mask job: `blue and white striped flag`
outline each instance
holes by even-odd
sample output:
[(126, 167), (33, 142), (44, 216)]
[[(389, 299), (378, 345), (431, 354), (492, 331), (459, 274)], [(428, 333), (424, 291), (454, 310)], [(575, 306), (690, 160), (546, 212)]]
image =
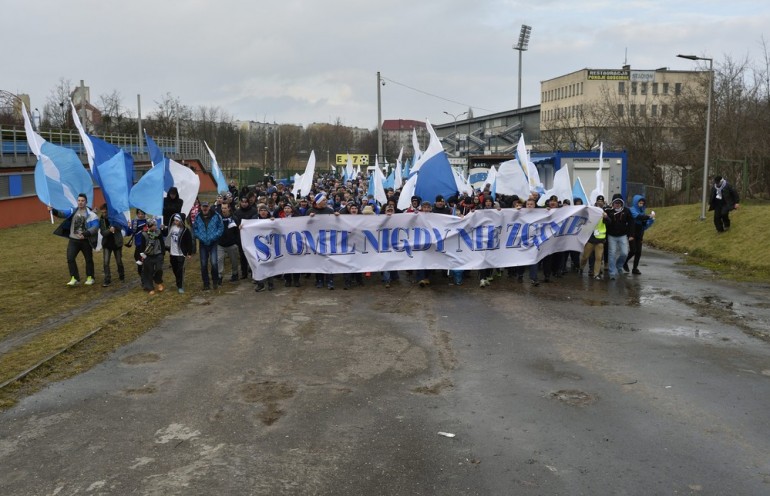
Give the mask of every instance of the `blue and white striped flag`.
[(49, 143), (33, 130), (26, 107), (22, 102), (22, 111), (28, 143), (31, 150), (38, 159), (34, 173), (36, 193), (41, 202), (58, 210), (65, 211), (77, 206), (77, 197), (81, 192), (87, 196), (89, 206), (93, 205), (93, 180), (73, 150)]

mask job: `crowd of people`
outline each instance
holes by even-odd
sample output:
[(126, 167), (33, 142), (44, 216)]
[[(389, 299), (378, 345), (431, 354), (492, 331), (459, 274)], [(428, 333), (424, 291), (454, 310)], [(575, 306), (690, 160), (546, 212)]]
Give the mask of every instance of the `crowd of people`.
[[(230, 269), (229, 281), (234, 282), (253, 277), (241, 243), (240, 224), (247, 219), (277, 220), (294, 217), (324, 215), (389, 215), (431, 213), (466, 217), (479, 209), (533, 209), (538, 207), (539, 194), (534, 192), (527, 198), (492, 194), (489, 185), (475, 193), (425, 199), (414, 195), (405, 209), (399, 209), (399, 191), (386, 190), (387, 202), (381, 206), (367, 192), (367, 180), (363, 178), (345, 182), (331, 175), (318, 178), (309, 194), (296, 198), (285, 184), (268, 181), (264, 184), (238, 189), (233, 181), (229, 191), (216, 197), (214, 201), (196, 200), (187, 217), (183, 212), (183, 204), (175, 187), (169, 190), (165, 199), (162, 218), (151, 218), (138, 209), (127, 231), (112, 226), (108, 218), (106, 205), (102, 205), (99, 218), (85, 206), (85, 194), (79, 200), (78, 207), (68, 212), (52, 211), (65, 220), (56, 233), (68, 238), (67, 260), (70, 271), (69, 287), (81, 283), (75, 256), (82, 252), (86, 262), (86, 286), (95, 283), (93, 249), (100, 238), (103, 257), (103, 287), (112, 284), (111, 259), (115, 259), (119, 281), (125, 281), (122, 247), (133, 248), (133, 256), (143, 289), (152, 295), (164, 291), (163, 272), (165, 253), (168, 252), (177, 291), (184, 294), (186, 264), (197, 251), (203, 290), (216, 289), (224, 283), (226, 258)], [(571, 272), (586, 273), (595, 279), (615, 279), (624, 273), (641, 274), (639, 267), (644, 231), (654, 223), (655, 212), (646, 213), (646, 198), (636, 194), (629, 208), (620, 194), (615, 194), (607, 205), (603, 196), (597, 197), (595, 205), (603, 210), (603, 215), (582, 252), (554, 252), (532, 266), (491, 268), (478, 271), (478, 285), (483, 288), (505, 272), (519, 282), (527, 278), (532, 285), (551, 282)], [(302, 286), (302, 274), (293, 274), (253, 281), (257, 292), (274, 290), (276, 280), (282, 280), (286, 287)], [(317, 288), (335, 289), (335, 274), (305, 274), (312, 278)], [(349, 273), (341, 275), (344, 290), (360, 284), (374, 274)], [(430, 286), (434, 271), (414, 270), (411, 279), (421, 287)], [(552, 195), (542, 208), (553, 209), (582, 202), (579, 198), (560, 200)], [(376, 275), (387, 288), (400, 277), (397, 270)], [(468, 275), (467, 271), (449, 270), (450, 284), (461, 285)]]

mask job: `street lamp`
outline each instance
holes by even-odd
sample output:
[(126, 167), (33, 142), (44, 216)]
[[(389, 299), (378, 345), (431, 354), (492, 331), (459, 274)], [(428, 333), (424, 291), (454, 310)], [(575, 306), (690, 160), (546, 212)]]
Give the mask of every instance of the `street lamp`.
[(708, 177), (709, 155), (710, 131), (711, 109), (713, 82), (713, 58), (700, 57), (693, 55), (688, 55), (678, 54), (677, 57), (695, 61), (698, 60), (709, 61), (709, 87), (708, 92), (707, 115), (705, 138), (704, 167), (703, 174), (703, 186), (701, 212), (700, 220), (705, 220), (706, 216), (706, 210), (708, 190)]
[(466, 111), (456, 115), (446, 111), (442, 111), (444, 113), (452, 117), (453, 117), (454, 123), (454, 132), (456, 143), (455, 148), (455, 152), (459, 151), (458, 150), (459, 145), (459, 141), (457, 133), (457, 119), (461, 116), (468, 114), (468, 111)]
[(519, 51), (518, 62), (518, 109), (522, 108), (521, 107), (522, 69), (522, 52), (527, 50), (532, 28), (533, 27), (522, 24), (519, 39), (517, 44), (513, 46), (513, 49)]

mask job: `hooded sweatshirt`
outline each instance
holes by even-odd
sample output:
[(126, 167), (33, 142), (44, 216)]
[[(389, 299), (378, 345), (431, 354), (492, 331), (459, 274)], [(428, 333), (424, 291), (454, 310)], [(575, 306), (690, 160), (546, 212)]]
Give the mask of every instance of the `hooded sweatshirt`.
[[(655, 220), (646, 214), (646, 200), (643, 195), (635, 195), (633, 198), (631, 207), (629, 209), (634, 220), (634, 227), (635, 237), (641, 238), (645, 230), (652, 226)], [(645, 203), (642, 207), (638, 206), (639, 201), (644, 201)]]
[[(634, 222), (630, 210), (626, 207), (621, 194), (614, 194), (609, 207), (604, 209), (609, 218), (605, 220), (606, 228), (606, 234), (609, 236), (634, 236)], [(616, 209), (615, 204), (619, 199), (620, 207)]]

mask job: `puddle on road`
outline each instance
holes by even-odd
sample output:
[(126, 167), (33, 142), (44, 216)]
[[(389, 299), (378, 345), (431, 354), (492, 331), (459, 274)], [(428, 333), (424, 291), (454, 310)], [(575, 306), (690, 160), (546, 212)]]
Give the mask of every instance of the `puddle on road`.
[(687, 337), (699, 339), (712, 339), (715, 337), (715, 333), (711, 331), (686, 327), (677, 327), (673, 328), (649, 328), (648, 331), (654, 334), (659, 334), (668, 336), (683, 337)]

